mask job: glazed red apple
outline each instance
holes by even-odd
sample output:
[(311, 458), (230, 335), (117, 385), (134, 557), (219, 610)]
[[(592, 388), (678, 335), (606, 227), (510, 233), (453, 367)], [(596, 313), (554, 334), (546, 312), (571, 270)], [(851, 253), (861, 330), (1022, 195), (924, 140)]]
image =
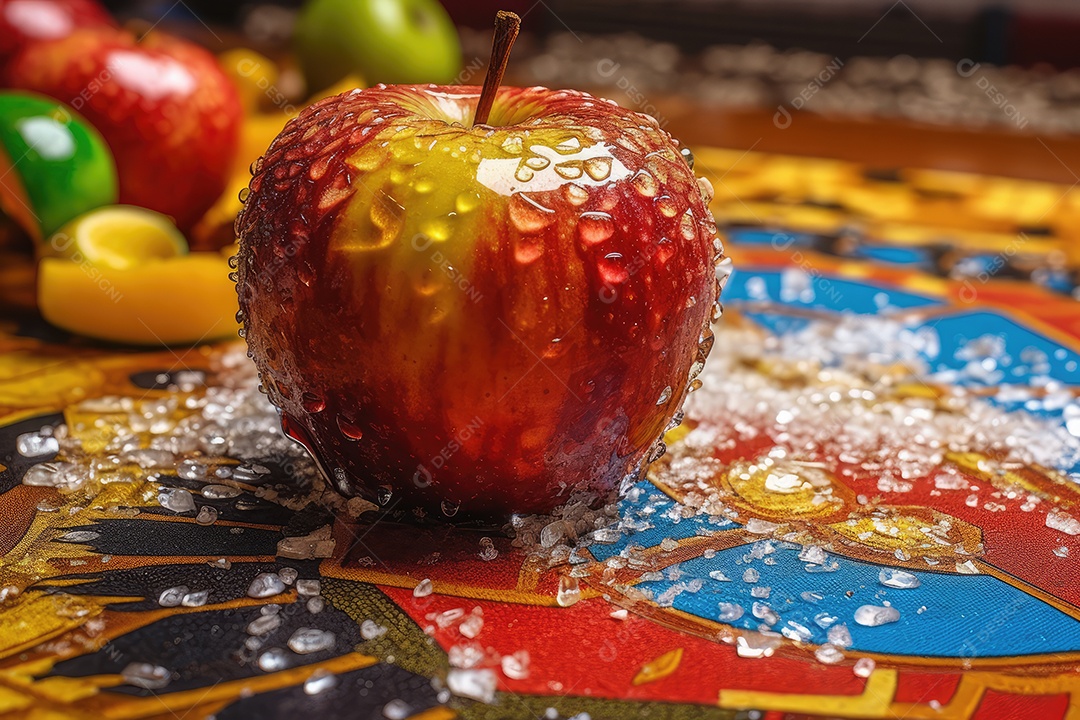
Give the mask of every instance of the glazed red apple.
[(238, 141), (242, 111), (236, 88), (220, 69), (212, 54), (186, 41), (155, 31), (140, 39), (125, 31), (101, 28), (80, 30), (63, 39), (30, 45), (14, 58), (7, 70), (11, 86), (45, 94), (69, 104), (96, 127), (109, 144), (117, 162), (120, 203), (142, 206), (172, 216), (181, 228), (190, 227), (216, 201), (225, 188)]
[(721, 251), (706, 197), (679, 147), (655, 120), (584, 93), (540, 88), (498, 90), (487, 125), (471, 124), (480, 93), (478, 87), (382, 86), (325, 99), (289, 123), (258, 164), (239, 221), (238, 291), (246, 337), (271, 399), (281, 409), (285, 430), (306, 444), (340, 490), (391, 504), (487, 515), (551, 510), (576, 490), (605, 492), (660, 450), (659, 439), (678, 410), (711, 345), (710, 317), (719, 305), (714, 265)]
[(19, 50), (32, 43), (63, 38), (80, 28), (91, 27), (112, 27), (114, 22), (106, 11), (96, 0), (0, 0), (0, 67), (4, 66)]

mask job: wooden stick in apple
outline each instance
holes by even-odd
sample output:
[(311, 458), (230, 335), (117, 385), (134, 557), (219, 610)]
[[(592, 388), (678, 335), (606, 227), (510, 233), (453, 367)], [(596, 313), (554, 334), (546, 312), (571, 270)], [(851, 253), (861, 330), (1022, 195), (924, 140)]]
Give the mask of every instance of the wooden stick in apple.
[(519, 32), (521, 20), (517, 14), (507, 11), (498, 11), (496, 16), (492, 52), (474, 117), (474, 125), (486, 124), (488, 120), (496, 94), (501, 83), (508, 63), (510, 52)]

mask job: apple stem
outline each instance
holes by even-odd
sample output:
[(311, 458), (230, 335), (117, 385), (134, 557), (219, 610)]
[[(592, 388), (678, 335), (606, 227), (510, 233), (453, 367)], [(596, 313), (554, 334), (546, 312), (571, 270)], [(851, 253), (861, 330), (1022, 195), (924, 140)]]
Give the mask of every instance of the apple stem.
[(487, 124), (495, 97), (504, 75), (508, 63), (510, 52), (519, 32), (521, 21), (520, 17), (513, 12), (500, 10), (496, 14), (494, 35), (490, 60), (472, 124), (477, 125)]

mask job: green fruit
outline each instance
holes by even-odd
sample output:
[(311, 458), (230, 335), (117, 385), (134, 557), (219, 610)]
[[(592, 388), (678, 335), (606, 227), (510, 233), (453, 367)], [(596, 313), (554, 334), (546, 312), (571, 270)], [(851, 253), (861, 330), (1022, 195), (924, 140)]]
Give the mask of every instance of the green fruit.
[(51, 99), (27, 93), (0, 92), (0, 207), (35, 237), (47, 238), (68, 221), (92, 209), (117, 202), (117, 180), (114, 160), (108, 147), (96, 129), (63, 104)]
[(351, 73), (357, 73), (370, 83), (450, 83), (461, 69), (461, 50), (455, 27), (437, 0), (309, 0), (301, 11), (295, 30), (295, 47), (311, 92), (330, 86)]

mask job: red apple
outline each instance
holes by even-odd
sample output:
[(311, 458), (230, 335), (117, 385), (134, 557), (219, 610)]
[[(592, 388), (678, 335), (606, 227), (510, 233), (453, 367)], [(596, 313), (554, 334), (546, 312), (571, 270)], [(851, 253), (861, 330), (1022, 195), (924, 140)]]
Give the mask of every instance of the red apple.
[(380, 86), (321, 100), (288, 124), (257, 166), (239, 222), (238, 292), (247, 341), (286, 431), (306, 444), (340, 490), (403, 506), (490, 515), (551, 510), (576, 490), (604, 493), (662, 449), (661, 436), (678, 411), (711, 346), (710, 318), (718, 309), (719, 287), (713, 271), (721, 251), (706, 195), (675, 141), (651, 118), (581, 92), (539, 88), (498, 90), (487, 124), (472, 125), (479, 87)]
[(243, 110), (236, 89), (210, 53), (186, 41), (155, 31), (140, 39), (125, 31), (101, 28), (80, 30), (60, 40), (31, 44), (12, 60), (8, 72), (11, 85), (49, 95), (72, 106), (98, 129), (113, 151), (117, 163), (120, 202), (149, 208), (173, 217), (181, 228), (191, 227), (218, 198), (226, 186), (238, 141)]
[(32, 43), (66, 37), (78, 28), (93, 27), (111, 27), (114, 23), (105, 9), (95, 0), (0, 0), (0, 68), (4, 65), (22, 48)]

